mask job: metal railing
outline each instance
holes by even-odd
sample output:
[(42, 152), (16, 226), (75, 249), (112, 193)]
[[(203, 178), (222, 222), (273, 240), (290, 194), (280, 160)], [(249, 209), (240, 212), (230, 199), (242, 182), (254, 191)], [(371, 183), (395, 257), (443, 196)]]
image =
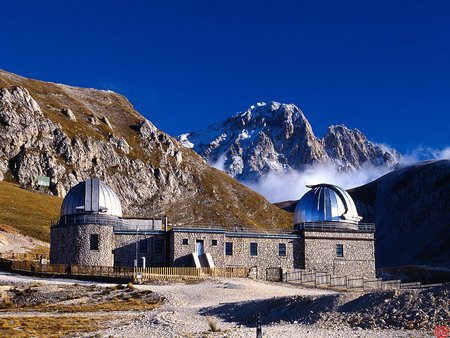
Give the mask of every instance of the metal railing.
[(301, 223), (294, 226), (294, 229), (299, 230), (354, 230), (371, 232), (375, 232), (375, 223), (361, 223), (355, 224), (340, 222), (308, 222), (306, 223)]
[(113, 226), (115, 231), (129, 231), (133, 232), (144, 231), (160, 231), (163, 227), (163, 220), (159, 218), (145, 219), (125, 219), (109, 215), (95, 214), (84, 214), (82, 215), (73, 215), (63, 216), (57, 221), (52, 221), (52, 226), (61, 226), (72, 225), (91, 224), (106, 225)]
[(97, 214), (85, 214), (81, 215), (74, 215), (62, 216), (57, 222), (52, 222), (52, 226), (60, 225), (60, 226), (64, 225), (87, 224), (113, 225), (125, 225), (126, 221), (120, 218), (114, 216)]
[(383, 280), (380, 278), (371, 278), (344, 276), (335, 276), (330, 273), (313, 271), (313, 272), (302, 269), (295, 269), (292, 271), (287, 271), (282, 273), (282, 281), (285, 282), (303, 285), (332, 288), (340, 290), (360, 290), (364, 291), (385, 290), (412, 289), (433, 287), (441, 284), (423, 284), (419, 282), (403, 283), (399, 280)]
[(263, 233), (272, 234), (290, 234), (294, 232), (294, 229), (285, 229), (263, 228), (251, 228), (237, 225), (235, 226), (231, 226), (227, 227), (222, 225), (214, 224), (210, 224), (195, 223), (186, 225), (176, 224), (170, 226), (175, 229), (179, 228), (184, 229), (202, 229), (221, 230), (230, 233), (236, 232), (237, 233), (252, 233), (265, 234)]

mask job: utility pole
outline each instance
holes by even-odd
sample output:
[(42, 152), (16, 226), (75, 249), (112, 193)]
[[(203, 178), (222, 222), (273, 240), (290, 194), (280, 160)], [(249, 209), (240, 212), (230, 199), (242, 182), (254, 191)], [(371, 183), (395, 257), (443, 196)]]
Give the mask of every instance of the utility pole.
[(256, 338), (262, 338), (262, 332), (261, 319), (261, 315), (262, 314), (258, 313), (257, 321), (256, 332)]
[(135, 259), (134, 265), (137, 269), (138, 265), (138, 251), (139, 239), (138, 235), (139, 229), (139, 227), (137, 227), (136, 232), (136, 242)]

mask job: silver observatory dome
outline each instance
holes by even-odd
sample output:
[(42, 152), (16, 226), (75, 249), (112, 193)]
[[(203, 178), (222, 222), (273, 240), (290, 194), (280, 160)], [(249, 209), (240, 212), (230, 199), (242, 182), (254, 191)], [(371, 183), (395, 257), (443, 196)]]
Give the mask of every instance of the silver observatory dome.
[(294, 226), (307, 223), (334, 222), (347, 224), (352, 228), (357, 228), (357, 224), (363, 218), (358, 215), (356, 207), (350, 195), (343, 188), (328, 184), (319, 184), (317, 185), (307, 185), (311, 190), (304, 194), (297, 204), (294, 215)]
[(96, 178), (89, 178), (85, 181), (81, 182), (69, 190), (63, 201), (61, 208), (61, 217), (70, 215), (91, 214), (107, 215), (109, 216), (122, 217), (122, 210), (120, 200), (110, 186)]

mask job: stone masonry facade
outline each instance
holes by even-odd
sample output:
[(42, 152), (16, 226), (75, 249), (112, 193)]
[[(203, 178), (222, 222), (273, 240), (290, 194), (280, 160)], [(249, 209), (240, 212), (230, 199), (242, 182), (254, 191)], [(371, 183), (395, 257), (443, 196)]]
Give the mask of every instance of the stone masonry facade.
[[(348, 276), (374, 278), (375, 272), (374, 232), (345, 231), (316, 231), (303, 230), (304, 252), (304, 263), (306, 269), (314, 271), (327, 272), (337, 276)], [(338, 249), (340, 245), (342, 250)]]
[[(51, 241), (50, 260), (52, 264), (68, 264), (94, 266), (113, 266), (114, 262), (112, 252), (114, 248), (114, 239), (113, 226), (94, 224), (77, 224), (75, 225), (55, 225), (51, 227)], [(97, 237), (97, 247), (92, 250), (91, 243), (93, 240), (92, 236)]]
[[(56, 225), (51, 227), (51, 264), (66, 264), (133, 267), (137, 258), (138, 266), (143, 266), (143, 256), (147, 267), (173, 266), (177, 267), (194, 266), (193, 257), (200, 245), (204, 252), (210, 254), (215, 267), (241, 267), (256, 268), (258, 278), (264, 278), (267, 268), (282, 268), (283, 270), (304, 269), (312, 271), (327, 272), (337, 276), (347, 276), (375, 278), (374, 233), (354, 230), (343, 231), (304, 230), (281, 234), (258, 232), (250, 232), (228, 231), (223, 229), (173, 228), (167, 231), (114, 231), (114, 226), (94, 224), (85, 224), (81, 225)], [(92, 235), (97, 237), (97, 247), (91, 248)]]

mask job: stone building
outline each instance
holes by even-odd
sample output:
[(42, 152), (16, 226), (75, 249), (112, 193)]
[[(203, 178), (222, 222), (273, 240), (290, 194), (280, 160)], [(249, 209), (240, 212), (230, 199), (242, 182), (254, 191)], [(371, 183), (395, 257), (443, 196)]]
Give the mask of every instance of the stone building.
[(168, 226), (166, 218), (123, 218), (120, 202), (117, 196), (109, 186), (97, 179), (93, 178), (80, 183), (71, 189), (64, 199), (61, 209), (61, 218), (51, 226), (51, 241), (50, 260), (52, 264), (96, 265), (101, 266), (160, 266), (225, 267), (256, 267), (260, 277), (264, 276), (267, 268), (280, 267), (285, 270), (298, 269), (327, 272), (337, 275), (360, 276), (371, 278), (375, 276), (374, 245), (374, 224), (361, 224), (353, 201), (346, 191), (333, 185), (322, 184), (314, 186), (298, 202), (294, 217), (294, 226), (292, 231), (258, 230), (253, 229), (212, 227), (208, 228)]

